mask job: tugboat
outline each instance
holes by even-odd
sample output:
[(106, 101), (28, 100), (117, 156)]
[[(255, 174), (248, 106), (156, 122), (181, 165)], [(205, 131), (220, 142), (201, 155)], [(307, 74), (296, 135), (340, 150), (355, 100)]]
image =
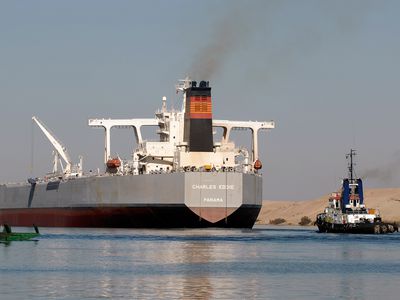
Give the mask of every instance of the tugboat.
[(319, 232), (338, 233), (382, 234), (391, 233), (398, 231), (398, 224), (383, 222), (377, 209), (367, 209), (364, 203), (363, 187), (362, 180), (355, 175), (353, 159), (356, 154), (355, 150), (351, 149), (350, 153), (345, 156), (349, 161), (348, 167), (349, 173), (349, 177), (342, 180), (342, 187), (339, 192), (332, 193), (329, 199), (329, 203), (324, 212), (317, 215), (315, 223), (318, 227)]

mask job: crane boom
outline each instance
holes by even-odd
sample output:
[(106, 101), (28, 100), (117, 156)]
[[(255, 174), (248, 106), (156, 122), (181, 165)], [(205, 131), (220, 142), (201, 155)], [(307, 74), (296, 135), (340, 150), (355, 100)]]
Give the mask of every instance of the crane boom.
[(66, 164), (65, 171), (66, 175), (67, 174), (71, 172), (71, 167), (72, 163), (69, 155), (65, 146), (63, 146), (61, 142), (51, 133), (49, 129), (47, 129), (43, 122), (36, 117), (34, 115), (31, 119), (35, 122), (45, 135), (53, 146), (58, 154), (62, 157)]

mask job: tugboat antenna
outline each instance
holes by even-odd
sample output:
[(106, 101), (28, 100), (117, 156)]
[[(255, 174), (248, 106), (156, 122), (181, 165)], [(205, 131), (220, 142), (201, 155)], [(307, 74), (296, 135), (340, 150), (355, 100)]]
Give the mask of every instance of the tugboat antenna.
[(354, 167), (355, 163), (353, 163), (353, 155), (354, 157), (356, 155), (356, 151), (352, 149), (351, 150), (349, 154), (346, 154), (346, 159), (349, 159), (350, 157), (350, 161), (348, 165), (349, 173), (350, 184), (354, 182)]

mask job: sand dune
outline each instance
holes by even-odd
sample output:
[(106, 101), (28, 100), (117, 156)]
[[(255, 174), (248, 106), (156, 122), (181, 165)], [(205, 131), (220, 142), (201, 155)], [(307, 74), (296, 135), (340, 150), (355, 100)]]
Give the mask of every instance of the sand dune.
[[(329, 195), (324, 196), (315, 200), (299, 201), (271, 201), (269, 200), (263, 201), (263, 205), (259, 215), (257, 224), (269, 224), (270, 220), (273, 220), (277, 218), (282, 218), (286, 220), (285, 224), (297, 225), (303, 216), (307, 216), (314, 221), (317, 214), (323, 211), (328, 202)], [(382, 219), (386, 221), (400, 221), (400, 188), (387, 188), (383, 189), (367, 189), (364, 191), (365, 195), (365, 203), (368, 208), (374, 208), (379, 209)]]

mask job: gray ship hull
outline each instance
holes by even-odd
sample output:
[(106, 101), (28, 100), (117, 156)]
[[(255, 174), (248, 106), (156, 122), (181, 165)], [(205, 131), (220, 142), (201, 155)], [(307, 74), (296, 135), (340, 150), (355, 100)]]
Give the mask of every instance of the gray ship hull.
[(0, 185), (0, 223), (4, 223), (14, 226), (29, 226), (34, 225), (47, 227), (120, 227), (136, 228), (143, 227), (150, 228), (215, 227), (250, 228), (254, 225), (262, 204), (262, 179), (260, 175), (229, 172), (187, 172), (180, 173), (114, 176), (100, 176), (84, 177), (57, 182), (41, 182), (30, 184)]

